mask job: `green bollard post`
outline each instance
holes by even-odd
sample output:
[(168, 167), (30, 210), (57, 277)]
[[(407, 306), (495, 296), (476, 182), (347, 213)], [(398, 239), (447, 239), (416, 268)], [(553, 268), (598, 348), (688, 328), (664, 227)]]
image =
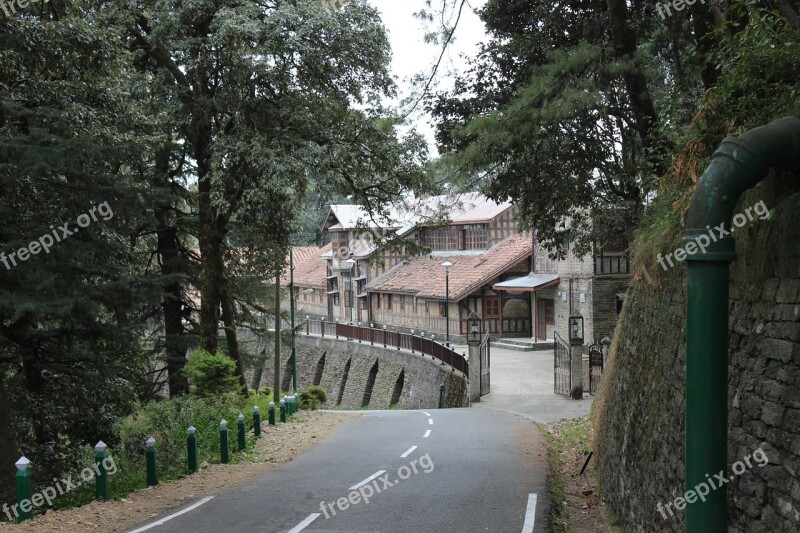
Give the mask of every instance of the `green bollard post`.
[(226, 465), (229, 461), (229, 448), (228, 435), (227, 422), (223, 419), (220, 423), (220, 443), (221, 463)]
[(253, 407), (253, 426), (254, 434), (256, 438), (260, 437), (261, 433), (261, 426), (260, 409), (257, 405)]
[(245, 416), (240, 413), (237, 418), (237, 439), (238, 449), (240, 452), (244, 450), (246, 446), (245, 437)]
[(19, 523), (32, 518), (32, 513), (30, 475), (27, 469), (30, 463), (26, 457), (22, 456), (15, 464), (17, 471), (15, 478), (17, 504), (20, 511), (18, 516), (15, 511), (15, 523)]
[(274, 426), (276, 423), (275, 408), (275, 404), (274, 400), (269, 402), (268, 413), (268, 424)]
[(101, 439), (94, 447), (95, 455), (95, 466), (97, 474), (95, 478), (96, 490), (96, 499), (102, 501), (108, 501), (108, 474), (105, 464), (107, 446)]
[(287, 408), (285, 399), (281, 399), (280, 402), (280, 422), (285, 424), (286, 420), (286, 410)]
[(156, 460), (155, 439), (151, 436), (146, 441), (146, 462), (147, 484), (149, 486), (154, 486), (158, 484), (156, 472)]
[(288, 416), (292, 416), (294, 413), (294, 396), (292, 395), (288, 395), (287, 398)]
[(197, 453), (196, 430), (195, 426), (190, 426), (187, 430), (187, 448), (188, 470), (189, 473), (193, 473), (197, 471)]
[(439, 386), (439, 400), (438, 407), (439, 409), (443, 408), (444, 402), (444, 390), (445, 386), (442, 382)]

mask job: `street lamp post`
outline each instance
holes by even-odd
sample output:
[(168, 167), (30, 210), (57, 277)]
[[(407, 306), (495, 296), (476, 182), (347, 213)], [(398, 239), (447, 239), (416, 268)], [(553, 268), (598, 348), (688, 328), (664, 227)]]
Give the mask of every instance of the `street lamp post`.
[(313, 289), (307, 289), (296, 295), (294, 291), (293, 273), (294, 267), (292, 262), (290, 278), (290, 296), (292, 343), (291, 348), (291, 354), (293, 378), (293, 390), (298, 391), (297, 378), (296, 351), (296, 344), (295, 340), (296, 334), (295, 322), (296, 310), (296, 299), (299, 295), (312, 293)]
[(449, 273), (453, 263), (447, 261), (441, 265), (444, 269), (446, 274), (446, 304), (445, 309), (446, 331), (446, 345), (449, 349), (450, 338), (449, 317)]
[(293, 247), (290, 247), (290, 307), (291, 321), (292, 339), (291, 354), (293, 378), (293, 390), (297, 390), (296, 352), (295, 341), (295, 300), (294, 277)]
[(349, 266), (349, 293), (350, 315), (350, 320), (351, 326), (354, 322), (353, 303), (353, 271), (356, 261), (352, 259), (348, 259), (346, 262)]

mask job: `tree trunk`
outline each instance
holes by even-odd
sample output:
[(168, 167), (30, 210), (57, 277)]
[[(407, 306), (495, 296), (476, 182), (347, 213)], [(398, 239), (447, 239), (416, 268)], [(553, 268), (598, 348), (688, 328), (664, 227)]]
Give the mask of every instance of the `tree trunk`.
[[(157, 206), (155, 215), (157, 236), (158, 252), (161, 259), (161, 268), (165, 281), (162, 290), (162, 304), (165, 339), (165, 350), (170, 398), (189, 393), (189, 383), (182, 371), (186, 363), (188, 346), (185, 336), (185, 331), (182, 320), (183, 314), (183, 287), (178, 278), (182, 273), (178, 245), (178, 234), (176, 228), (169, 223), (170, 203), (162, 203)], [(162, 151), (156, 155), (156, 165), (162, 185), (168, 186), (168, 154)]]
[(797, 12), (793, 8), (786, 0), (773, 0), (774, 5), (778, 10), (781, 15), (787, 22), (792, 28), (797, 29), (800, 25), (800, 21), (798, 18)]
[(15, 503), (15, 486), (14, 477), (16, 470), (14, 463), (19, 459), (18, 450), (9, 409), (8, 408), (8, 398), (6, 393), (4, 380), (0, 378), (0, 503)]
[(706, 6), (696, 2), (691, 8), (693, 31), (697, 50), (702, 64), (701, 77), (706, 91), (715, 85), (719, 74), (719, 70), (711, 57), (711, 53), (716, 43), (712, 33), (715, 27), (714, 16), (713, 12)]
[(281, 397), (281, 382), (280, 378), (281, 370), (281, 334), (280, 336), (281, 326), (280, 299), (280, 269), (275, 273), (275, 353), (274, 366), (273, 389), (273, 394), (276, 410), (279, 406), (279, 402)]
[(246, 395), (248, 391), (243, 366), (237, 335), (237, 330), (234, 311), (234, 307), (232, 298), (227, 280), (224, 277), (221, 282), (222, 316), (225, 331), (226, 341), (230, 358), (234, 360), (236, 365), (235, 371), (242, 389), (242, 393)]
[(624, 70), (623, 77), (637, 129), (640, 135), (642, 143), (648, 153), (647, 157), (653, 170), (659, 174), (666, 172), (665, 149), (663, 136), (658, 132), (658, 117), (647, 85), (647, 81), (637, 57), (637, 47), (638, 37), (634, 28), (629, 22), (626, 0), (606, 0), (609, 11), (611, 36), (617, 58), (629, 63)]

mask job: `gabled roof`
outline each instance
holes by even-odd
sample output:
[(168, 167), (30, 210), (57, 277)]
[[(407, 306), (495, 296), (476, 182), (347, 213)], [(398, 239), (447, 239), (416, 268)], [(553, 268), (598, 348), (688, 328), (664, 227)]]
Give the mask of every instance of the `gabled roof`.
[(461, 194), (433, 196), (418, 199), (410, 195), (390, 208), (387, 217), (376, 217), (372, 220), (366, 210), (360, 206), (335, 204), (331, 206), (322, 226), (322, 230), (352, 230), (360, 223), (372, 228), (399, 229), (401, 234), (418, 225), (432, 225), (438, 214), (447, 214), (452, 225), (488, 222), (512, 206), (511, 201), (496, 202), (479, 193), (459, 193)]
[(482, 253), (439, 253), (413, 258), (394, 267), (372, 281), (366, 289), (370, 292), (383, 292), (412, 294), (423, 298), (444, 299), (446, 295), (444, 269), (441, 265), (446, 261), (452, 263), (449, 279), (451, 300), (459, 301), (481, 287), (489, 283), (531, 255), (531, 238), (524, 236), (515, 236), (504, 241)]
[[(322, 289), (326, 289), (326, 263), (322, 256), (327, 252), (331, 250), (331, 244), (328, 244), (321, 248), (313, 246), (303, 246), (293, 247), (293, 255), (295, 268), (294, 275), (294, 282), (297, 287)], [(283, 273), (281, 277), (281, 284), (287, 287), (290, 281), (290, 273), (287, 268)]]

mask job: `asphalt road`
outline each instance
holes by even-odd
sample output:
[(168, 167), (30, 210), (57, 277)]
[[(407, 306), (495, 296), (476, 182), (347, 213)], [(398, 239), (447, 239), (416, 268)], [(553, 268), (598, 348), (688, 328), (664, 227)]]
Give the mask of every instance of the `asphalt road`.
[(275, 533), (370, 532), (439, 533), (549, 531), (549, 501), (546, 491), (547, 465), (543, 439), (529, 420), (500, 411), (475, 409), (361, 412), (358, 417), (343, 423), (332, 436), (295, 459), (247, 483), (216, 494), (211, 500), (201, 499), (167, 515), (133, 528), (130, 533), (192, 532), (201, 533), (256, 532)]

